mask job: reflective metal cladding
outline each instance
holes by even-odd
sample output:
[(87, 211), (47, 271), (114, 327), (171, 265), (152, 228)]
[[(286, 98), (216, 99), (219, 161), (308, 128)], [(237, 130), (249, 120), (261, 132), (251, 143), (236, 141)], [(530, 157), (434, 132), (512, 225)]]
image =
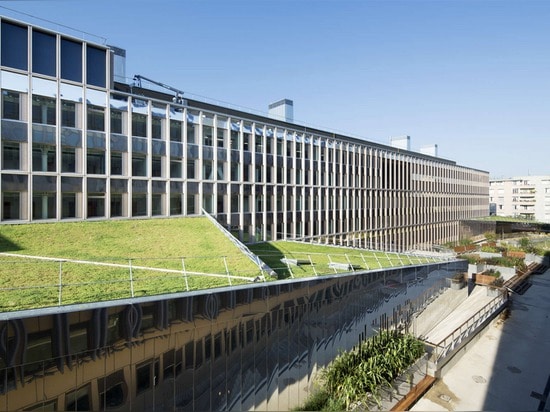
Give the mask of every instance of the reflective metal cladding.
[(221, 289), (121, 302), (111, 306), (103, 304), (75, 311), (69, 307), (8, 315), (0, 323), (0, 409), (7, 410), (43, 408), (50, 410), (246, 410), (279, 410), (288, 409), (304, 401), (319, 369), (326, 365), (342, 350), (348, 350), (380, 328), (398, 324), (412, 328), (411, 318), (418, 302), (444, 284), (444, 280), (463, 268), (463, 261), (376, 271), (359, 274), (320, 277), (315, 279), (284, 281)]

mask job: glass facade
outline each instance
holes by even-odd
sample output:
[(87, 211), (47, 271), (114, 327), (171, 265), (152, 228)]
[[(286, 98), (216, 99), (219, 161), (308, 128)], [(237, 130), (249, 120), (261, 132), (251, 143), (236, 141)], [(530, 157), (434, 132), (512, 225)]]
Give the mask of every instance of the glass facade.
[[(303, 239), (336, 244), (392, 250), (421, 249), (458, 239), (459, 220), (485, 216), (488, 210), (488, 173), (460, 166), (451, 161), (334, 134), (297, 125), (190, 100), (175, 103), (170, 96), (142, 89), (137, 97), (127, 85), (117, 83), (117, 91), (110, 89), (111, 52), (105, 47), (2, 19), (2, 90), (0, 175), (7, 181), (23, 181), (26, 173), (48, 176), (58, 188), (71, 177), (103, 179), (102, 190), (84, 185), (77, 191), (54, 190), (47, 194), (49, 211), (40, 201), (30, 178), (23, 184), (0, 186), (5, 200), (0, 206), (0, 222), (120, 217), (182, 216), (200, 214), (205, 210), (217, 217), (220, 223), (245, 242), (282, 239)], [(123, 193), (110, 189), (122, 175), (129, 179)], [(32, 62), (28, 76), (16, 71), (28, 69), (29, 49)], [(55, 74), (55, 56), (59, 56), (60, 72)]]

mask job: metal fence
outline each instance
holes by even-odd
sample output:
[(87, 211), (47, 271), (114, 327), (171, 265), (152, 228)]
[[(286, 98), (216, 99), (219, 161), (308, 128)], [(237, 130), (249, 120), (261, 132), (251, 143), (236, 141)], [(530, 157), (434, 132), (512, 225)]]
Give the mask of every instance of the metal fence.
[(499, 294), (496, 297), (475, 314), (459, 326), (445, 338), (433, 347), (432, 358), (435, 362), (446, 357), (450, 353), (469, 337), (471, 334), (475, 333), (482, 324), (500, 310), (508, 301), (508, 295), (505, 289), (494, 289)]
[[(38, 257), (15, 260), (2, 259), (0, 266), (0, 311), (14, 310), (116, 299), (131, 298), (139, 296), (154, 295), (250, 283), (261, 280), (258, 275), (259, 271), (252, 273), (240, 273), (229, 269), (226, 256), (213, 257), (192, 257), (173, 259), (128, 259), (123, 263), (74, 260)], [(205, 259), (211, 260), (218, 259), (217, 265), (221, 270), (217, 273), (207, 273), (196, 270)], [(143, 265), (149, 261), (152, 265)]]

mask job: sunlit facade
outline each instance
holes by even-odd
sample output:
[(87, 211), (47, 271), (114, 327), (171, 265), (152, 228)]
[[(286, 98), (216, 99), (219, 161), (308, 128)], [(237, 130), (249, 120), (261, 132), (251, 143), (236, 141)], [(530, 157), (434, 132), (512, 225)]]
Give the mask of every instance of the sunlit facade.
[(550, 223), (550, 175), (545, 176), (518, 176), (505, 179), (496, 179), (490, 181), (490, 202), (493, 207), (495, 215), (517, 217), (546, 223)]
[(16, 223), (97, 219), (172, 217), (210, 213), (244, 242), (284, 239), (302, 239), (354, 246), (401, 250), (429, 248), (434, 244), (458, 240), (458, 221), (488, 215), (489, 176), (487, 172), (458, 165), (452, 161), (350, 137), (191, 99), (176, 99), (171, 91), (146, 88), (118, 81), (115, 49), (8, 19), (1, 19), (1, 74), (0, 223)]

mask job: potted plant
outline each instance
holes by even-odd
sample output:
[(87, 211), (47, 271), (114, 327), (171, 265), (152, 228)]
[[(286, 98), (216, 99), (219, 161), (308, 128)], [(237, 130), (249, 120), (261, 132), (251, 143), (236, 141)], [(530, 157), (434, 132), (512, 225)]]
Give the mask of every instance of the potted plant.
[(451, 289), (458, 290), (462, 289), (465, 285), (465, 277), (464, 273), (456, 273), (451, 280)]

